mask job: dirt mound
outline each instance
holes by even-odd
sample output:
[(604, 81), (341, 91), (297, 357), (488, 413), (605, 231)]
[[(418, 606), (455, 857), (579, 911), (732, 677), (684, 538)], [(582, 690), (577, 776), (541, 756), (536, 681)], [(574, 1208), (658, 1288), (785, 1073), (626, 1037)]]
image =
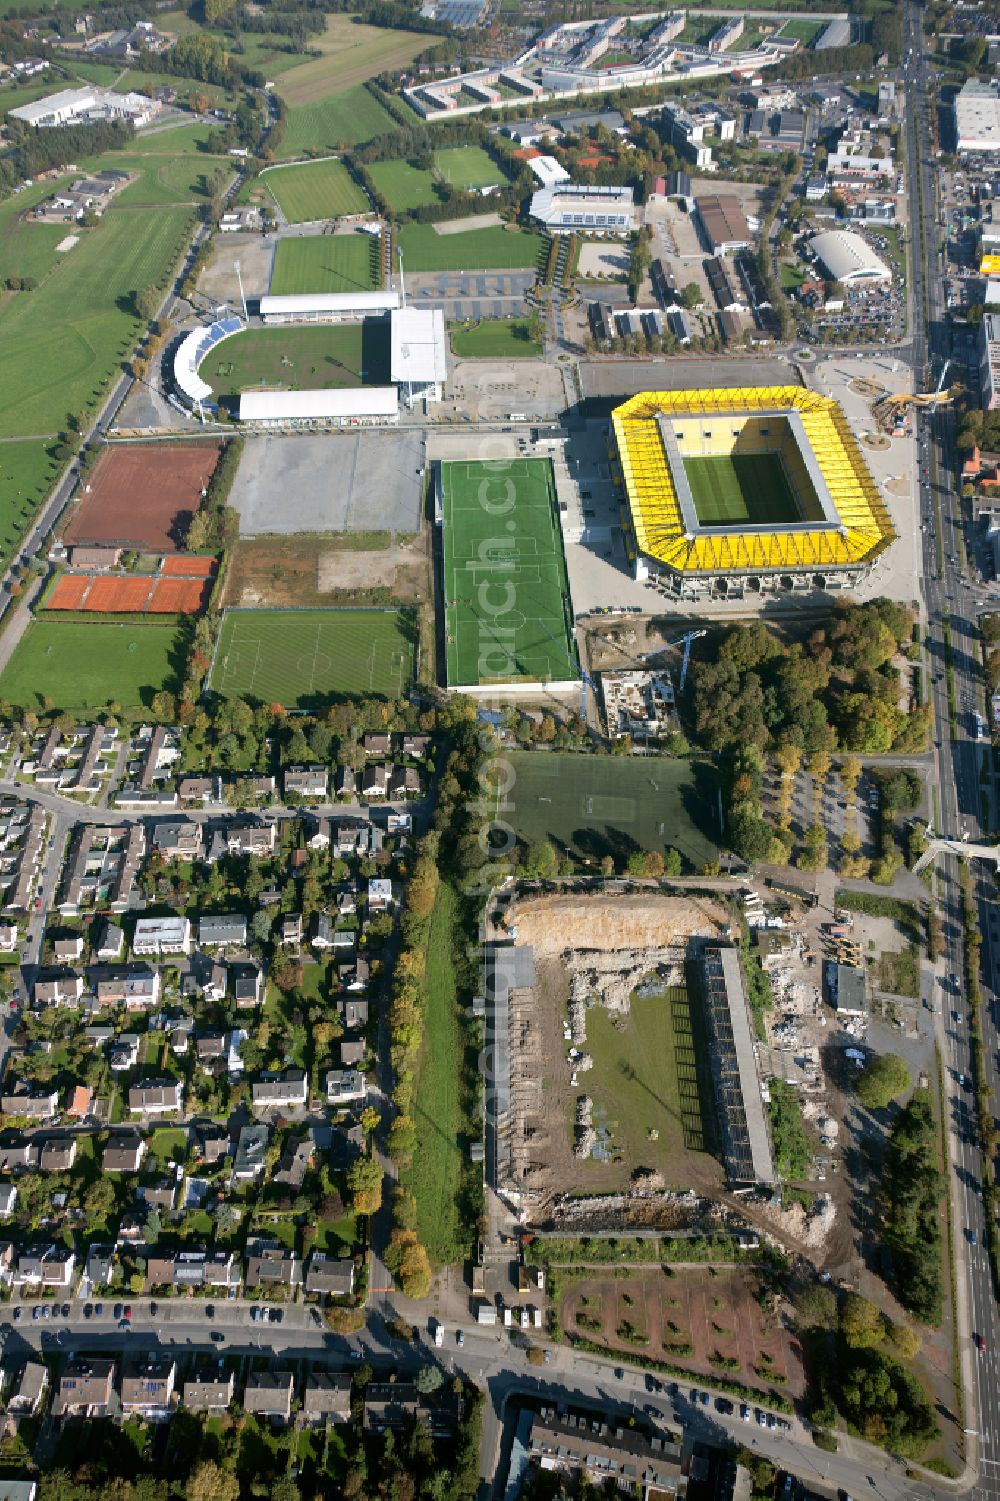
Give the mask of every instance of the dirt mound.
[(691, 936), (721, 937), (728, 927), (729, 915), (723, 904), (711, 896), (686, 896), (651, 892), (627, 895), (603, 893), (563, 893), (517, 901), (508, 911), (506, 927), (517, 927), (517, 943), (533, 947), (536, 957), (559, 954), (565, 951), (663, 949), (675, 944), (685, 945)]

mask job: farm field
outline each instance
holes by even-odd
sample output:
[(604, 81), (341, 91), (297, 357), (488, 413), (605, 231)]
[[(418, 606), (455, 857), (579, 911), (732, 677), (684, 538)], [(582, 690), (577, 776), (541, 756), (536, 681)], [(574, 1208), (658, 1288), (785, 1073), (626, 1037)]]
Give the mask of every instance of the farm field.
[(95, 710), (114, 701), (126, 710), (148, 709), (157, 690), (178, 684), (184, 663), (184, 651), (180, 636), (174, 627), (145, 625), (36, 620), (31, 623), (0, 677), (0, 699), (30, 709), (44, 708), (46, 699), (62, 710)]
[(394, 133), (398, 128), (395, 121), (367, 89), (359, 85), (309, 103), (289, 107), (286, 132), (280, 150), (282, 159), (321, 155), (369, 140), (378, 135)]
[(399, 231), (399, 242), (402, 247), (407, 272), (531, 269), (538, 265), (543, 243), (539, 235), (521, 231), (513, 231), (497, 226), (444, 235), (438, 234), (434, 225), (408, 224)]
[(707, 527), (723, 527), (746, 523), (756, 526), (798, 522), (802, 516), (778, 454), (734, 454), (685, 458), (684, 466), (699, 523)]
[(402, 697), (412, 679), (414, 656), (408, 617), (396, 610), (229, 610), (224, 617), (211, 673), (210, 686), (219, 694), (302, 709), (355, 696)]
[(350, 15), (332, 15), (327, 17), (325, 31), (320, 37), (309, 36), (309, 49), (321, 51), (322, 55), (289, 68), (278, 84), (278, 91), (290, 109), (315, 104), (336, 93), (352, 89), (383, 72), (393, 70), (406, 64), (428, 45), (425, 34), (360, 24)]
[(507, 816), (517, 835), (526, 841), (544, 838), (597, 865), (606, 854), (620, 861), (633, 851), (678, 848), (688, 869), (697, 871), (717, 856), (717, 795), (715, 774), (706, 763), (613, 759), (555, 753), (542, 756), (512, 752), (510, 757), (517, 779), (517, 795)]
[(360, 232), (353, 235), (327, 235), (279, 240), (276, 249), (269, 290), (276, 295), (377, 290), (381, 284), (379, 270), (380, 242)]
[(388, 160), (367, 164), (367, 171), (375, 186), (395, 213), (400, 213), (436, 203), (440, 200), (435, 178), (431, 170), (415, 167), (406, 160)]
[(192, 218), (191, 209), (167, 207), (151, 213), (116, 208), (109, 211), (96, 229), (87, 233), (68, 255), (62, 256), (42, 285), (28, 296), (10, 298), (0, 306), (0, 340), (5, 354), (0, 366), (0, 437), (61, 431), (69, 414), (89, 414), (105, 395), (110, 378), (122, 360), (131, 353), (140, 324), (127, 305), (137, 288), (163, 285), (188, 239)]
[(199, 373), (225, 405), (242, 391), (261, 388), (291, 390), (342, 388), (386, 384), (388, 372), (388, 330), (375, 324), (353, 323), (339, 325), (265, 328), (244, 331), (223, 342), (202, 364)]
[(166, 147), (169, 135), (159, 138), (159, 150), (150, 149), (144, 152), (108, 153), (101, 157), (87, 159), (87, 170), (109, 169), (129, 171), (139, 175), (120, 193), (115, 201), (118, 213), (143, 207), (176, 204), (202, 204), (210, 200), (209, 178), (221, 167), (229, 177), (232, 165), (227, 158), (181, 150), (178, 154)]
[(321, 162), (270, 169), (265, 175), (265, 182), (279, 208), (290, 224), (367, 212), (371, 208), (366, 196), (341, 161), (330, 160)]
[(0, 565), (5, 565), (16, 550), (29, 524), (51, 487), (61, 467), (50, 451), (52, 444), (43, 440), (26, 439), (0, 444)]
[(477, 325), (457, 326), (449, 330), (453, 355), (463, 358), (520, 359), (540, 357), (543, 352), (543, 345), (532, 338), (530, 322), (525, 319), (487, 320)]
[(496, 184), (503, 187), (507, 180), (506, 174), (481, 147), (472, 145), (439, 150), (434, 153), (435, 166), (443, 179), (455, 187), (465, 189), (475, 189)]
[[(568, 619), (566, 571), (550, 461), (518, 459), (505, 462), (446, 462), (441, 465), (447, 682), (451, 688), (493, 680), (561, 681), (578, 677), (576, 649)], [(516, 606), (494, 620), (485, 616), (477, 600), (476, 581), (487, 549), (491, 558), (497, 554), (495, 511), (488, 509), (488, 492), (514, 500), (504, 505), (510, 516), (502, 561), (503, 577), (516, 592)]]

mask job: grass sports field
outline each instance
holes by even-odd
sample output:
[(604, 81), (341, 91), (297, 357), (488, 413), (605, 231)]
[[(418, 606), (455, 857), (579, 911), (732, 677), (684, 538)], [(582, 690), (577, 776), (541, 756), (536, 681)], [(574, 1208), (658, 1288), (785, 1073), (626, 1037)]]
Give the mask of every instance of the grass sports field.
[(439, 234), (434, 225), (408, 224), (400, 230), (399, 241), (404, 253), (406, 272), (523, 269), (535, 269), (539, 264), (543, 242), (540, 236), (528, 232), (508, 230), (500, 226), (476, 229), (458, 233)]
[(403, 697), (413, 677), (414, 651), (409, 618), (404, 612), (391, 610), (262, 610), (230, 609), (224, 617), (210, 679), (211, 687), (220, 694), (301, 709), (354, 696)]
[(340, 325), (253, 329), (237, 334), (219, 345), (202, 364), (198, 372), (224, 403), (245, 390), (261, 388), (291, 390), (342, 388), (385, 384), (388, 373), (388, 331), (375, 323), (356, 323)]
[(0, 677), (0, 700), (37, 710), (48, 701), (67, 711), (96, 710), (114, 701), (127, 711), (149, 707), (156, 691), (178, 684), (184, 664), (184, 652), (176, 628), (129, 624), (32, 621)]
[(366, 194), (355, 182), (342, 162), (334, 160), (270, 169), (263, 179), (288, 223), (305, 222), (367, 212), (370, 208)]
[(453, 355), (464, 358), (518, 359), (538, 357), (543, 353), (543, 345), (532, 338), (531, 323), (526, 319), (487, 320), (476, 325), (453, 328), (450, 332)]
[(698, 762), (593, 757), (561, 753), (545, 754), (514, 752), (509, 756), (515, 779), (508, 794), (509, 808), (505, 814), (518, 836), (528, 842), (544, 838), (597, 865), (606, 854), (621, 862), (635, 851), (664, 851), (668, 846), (678, 849), (688, 868), (697, 871), (717, 856), (718, 820), (717, 776), (709, 765)]
[[(517, 460), (488, 462), (446, 462), (441, 465), (447, 677), (450, 686), (472, 685), (491, 680), (559, 681), (578, 677), (577, 653), (569, 616), (569, 594), (551, 463), (547, 460)], [(511, 598), (500, 615), (483, 606), (484, 592), (489, 600)], [(489, 572), (483, 567), (486, 557), (493, 566)]]
[(359, 232), (353, 235), (327, 235), (278, 240), (269, 289), (275, 295), (377, 290), (381, 286), (380, 269), (381, 242)]
[(359, 85), (310, 103), (289, 107), (286, 130), (279, 154), (286, 159), (308, 155), (321, 155), (369, 140), (376, 136), (395, 132), (399, 128), (394, 120), (367, 89)]
[(435, 166), (441, 177), (448, 183), (459, 189), (476, 189), (493, 185), (504, 186), (507, 180), (506, 174), (480, 146), (465, 146), (439, 150), (434, 155)]
[(690, 486), (698, 520), (705, 527), (733, 526), (745, 522), (753, 526), (779, 525), (801, 521), (801, 514), (779, 456), (766, 454), (736, 454), (684, 459), (684, 467)]
[(419, 168), (404, 160), (387, 160), (368, 164), (367, 169), (369, 176), (392, 210), (398, 213), (437, 203), (440, 197), (433, 172), (424, 168)]

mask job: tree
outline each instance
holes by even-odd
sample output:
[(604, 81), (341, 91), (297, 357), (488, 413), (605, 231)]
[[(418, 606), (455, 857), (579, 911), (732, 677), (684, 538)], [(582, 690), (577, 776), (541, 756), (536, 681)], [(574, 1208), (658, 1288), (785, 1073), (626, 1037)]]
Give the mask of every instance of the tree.
[(682, 858), (680, 852), (674, 847), (668, 847), (664, 854), (663, 872), (665, 876), (677, 878), (682, 874)]
[(420, 1368), (414, 1379), (414, 1384), (419, 1392), (424, 1395), (429, 1395), (436, 1391), (442, 1386), (444, 1379), (443, 1373), (439, 1367), (434, 1365), (428, 1365)]
[(858, 1074), (856, 1085), (859, 1101), (870, 1111), (886, 1109), (893, 1099), (907, 1091), (911, 1085), (910, 1070), (904, 1059), (895, 1054), (873, 1055)]
[(523, 871), (526, 876), (537, 879), (550, 879), (558, 873), (558, 857), (554, 847), (546, 838), (533, 841), (529, 845), (524, 858)]
[(346, 1185), (352, 1196), (354, 1212), (358, 1214), (374, 1215), (382, 1204), (383, 1170), (377, 1161), (363, 1157), (358, 1159), (348, 1168), (346, 1176)]
[(185, 1492), (186, 1501), (239, 1501), (240, 1486), (237, 1477), (223, 1469), (220, 1465), (207, 1459), (198, 1465), (189, 1478)]
[(913, 1360), (921, 1350), (921, 1340), (919, 1334), (913, 1329), (906, 1325), (894, 1325), (890, 1332), (890, 1337), (893, 1348), (900, 1358), (906, 1360)]
[(402, 1291), (408, 1298), (419, 1300), (427, 1297), (431, 1289), (432, 1272), (427, 1251), (419, 1242), (415, 1241), (404, 1249), (400, 1263), (399, 1274)]
[(136, 315), (141, 321), (148, 324), (155, 319), (162, 301), (162, 294), (154, 287), (146, 287), (136, 290), (133, 294), (133, 303)]
[(803, 1288), (796, 1297), (795, 1306), (799, 1324), (801, 1328), (832, 1330), (837, 1327), (838, 1309), (837, 1298), (832, 1288), (821, 1283), (812, 1283)]
[(373, 1134), (378, 1128), (381, 1122), (381, 1115), (374, 1107), (369, 1105), (363, 1109), (359, 1118), (363, 1131), (368, 1135)]
[(849, 1294), (845, 1299), (840, 1316), (840, 1330), (849, 1348), (856, 1350), (876, 1349), (884, 1343), (886, 1330), (885, 1321), (881, 1312), (874, 1303), (858, 1294)]
[(685, 309), (692, 310), (704, 301), (704, 295), (696, 282), (692, 281), (685, 285), (680, 293), (682, 305)]

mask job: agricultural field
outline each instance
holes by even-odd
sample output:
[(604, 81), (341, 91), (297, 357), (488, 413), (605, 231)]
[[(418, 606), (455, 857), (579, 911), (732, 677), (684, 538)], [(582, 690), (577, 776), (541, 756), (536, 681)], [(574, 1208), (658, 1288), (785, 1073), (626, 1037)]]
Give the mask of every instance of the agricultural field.
[(459, 358), (483, 358), (508, 360), (541, 357), (544, 345), (532, 337), (532, 326), (528, 319), (501, 319), (454, 327), (450, 331), (452, 353)]
[(605, 855), (620, 859), (635, 851), (664, 851), (667, 847), (677, 848), (689, 869), (696, 871), (717, 857), (717, 786), (714, 772), (707, 764), (658, 760), (654, 763), (638, 760), (585, 757), (557, 753), (541, 756), (515, 752), (509, 757), (516, 775), (517, 794), (507, 817), (518, 836), (528, 842), (545, 837), (580, 860), (597, 866)]
[(343, 215), (365, 213), (371, 208), (365, 193), (355, 182), (342, 162), (334, 160), (270, 169), (263, 178), (279, 209), (290, 224), (333, 218)]
[(368, 90), (359, 85), (330, 95), (315, 102), (289, 108), (285, 135), (279, 151), (282, 159), (294, 159), (304, 156), (321, 156), (369, 140), (378, 135), (393, 133), (398, 127), (393, 119)]
[(5, 566), (16, 550), (33, 517), (50, 489), (61, 467), (50, 451), (53, 445), (43, 440), (25, 439), (0, 444), (0, 566)]
[(222, 404), (230, 404), (241, 391), (253, 389), (305, 390), (356, 387), (364, 384), (385, 385), (388, 372), (388, 330), (367, 322), (337, 325), (253, 329), (237, 334), (216, 347), (198, 370)]
[(96, 710), (114, 701), (126, 711), (148, 709), (156, 692), (179, 684), (184, 665), (184, 647), (176, 628), (164, 626), (34, 620), (16, 647), (6, 668), (0, 674), (0, 701), (35, 710), (50, 704), (69, 711)]
[(494, 185), (503, 186), (507, 183), (507, 175), (481, 147), (472, 145), (439, 150), (434, 153), (435, 166), (441, 178), (456, 188), (471, 190)]
[[(167, 129), (158, 128), (146, 133), (138, 133), (128, 147), (131, 155), (216, 155), (210, 149), (211, 137), (220, 127), (203, 121), (197, 121), (190, 123), (180, 123)], [(222, 154), (218, 159), (231, 166), (229, 159)]]
[(210, 687), (223, 695), (303, 709), (357, 696), (403, 697), (413, 677), (414, 650), (409, 617), (397, 610), (229, 610), (225, 613), (210, 677)]
[(278, 84), (278, 91), (290, 110), (315, 104), (354, 88), (381, 73), (403, 67), (430, 44), (425, 34), (364, 25), (347, 15), (327, 16), (325, 32), (321, 37), (309, 36), (309, 49), (321, 51), (322, 56), (310, 59), (288, 69)]
[(5, 354), (0, 366), (0, 437), (56, 432), (63, 428), (69, 415), (89, 414), (106, 394), (108, 382), (122, 360), (130, 355), (141, 324), (129, 305), (136, 288), (163, 286), (189, 239), (193, 211), (182, 207), (162, 207), (152, 212), (111, 208), (100, 224), (63, 257), (35, 292), (10, 298), (0, 306), (0, 340)]
[(68, 179), (57, 179), (39, 183), (0, 204), (0, 282), (12, 277), (30, 277), (40, 281), (62, 258), (55, 248), (68, 234), (81, 232), (78, 226), (69, 224), (43, 224), (23, 216)]
[(325, 235), (278, 240), (269, 289), (272, 294), (325, 293), (377, 290), (381, 285), (381, 241), (359, 232), (352, 235)]
[(393, 213), (401, 213), (437, 203), (440, 197), (433, 172), (429, 169), (415, 167), (407, 160), (387, 160), (367, 164), (367, 171), (375, 186), (385, 199)]
[(403, 250), (407, 272), (533, 269), (539, 264), (543, 243), (542, 237), (536, 234), (498, 226), (469, 230), (459, 233), (439, 234), (433, 224), (407, 224), (399, 232), (399, 242)]

